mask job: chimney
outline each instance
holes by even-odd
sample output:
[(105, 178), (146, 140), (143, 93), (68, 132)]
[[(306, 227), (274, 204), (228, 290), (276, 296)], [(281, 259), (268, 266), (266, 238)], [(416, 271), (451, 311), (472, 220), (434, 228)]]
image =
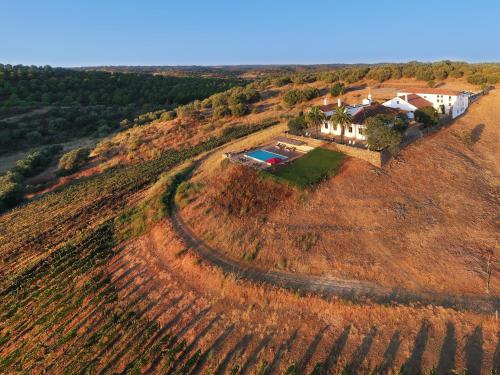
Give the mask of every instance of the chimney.
[(328, 100), (325, 96), (324, 101), (325, 102), (323, 102), (325, 106), (328, 104)]
[(339, 108), (342, 104), (342, 102), (340, 98), (338, 98), (337, 106), (338, 104)]

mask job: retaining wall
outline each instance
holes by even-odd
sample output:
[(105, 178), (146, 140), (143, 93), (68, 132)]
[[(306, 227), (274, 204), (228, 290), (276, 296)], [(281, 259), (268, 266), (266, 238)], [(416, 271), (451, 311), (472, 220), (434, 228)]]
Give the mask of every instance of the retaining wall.
[(334, 143), (333, 145), (337, 150), (346, 154), (350, 156), (358, 158), (366, 161), (377, 167), (381, 168), (382, 166), (390, 160), (391, 156), (390, 152), (386, 150), (380, 151), (382, 152), (368, 150), (368, 149), (359, 148), (341, 144)]
[(391, 155), (388, 151), (384, 150), (382, 152), (372, 151), (367, 149), (340, 144), (333, 142), (329, 142), (312, 138), (301, 136), (299, 136), (287, 133), (286, 136), (288, 138), (294, 139), (305, 142), (309, 146), (316, 148), (328, 144), (330, 148), (333, 148), (350, 156), (358, 158), (366, 161), (377, 167), (381, 168), (391, 157)]

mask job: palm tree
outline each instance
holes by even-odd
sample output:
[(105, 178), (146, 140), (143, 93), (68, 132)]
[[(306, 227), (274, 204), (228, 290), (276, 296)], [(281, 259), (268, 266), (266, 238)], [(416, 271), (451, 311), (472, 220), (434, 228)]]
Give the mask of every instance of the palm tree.
[(319, 128), (318, 134), (319, 134), (321, 125), (325, 120), (326, 122), (326, 117), (324, 113), (319, 107), (320, 106), (313, 106), (307, 115), (307, 121), (310, 125), (314, 126), (318, 126)]
[(341, 126), (341, 141), (343, 142), (344, 138), (345, 128), (347, 125), (352, 124), (352, 117), (345, 106), (340, 106), (336, 107), (334, 112), (332, 116), (332, 122)]

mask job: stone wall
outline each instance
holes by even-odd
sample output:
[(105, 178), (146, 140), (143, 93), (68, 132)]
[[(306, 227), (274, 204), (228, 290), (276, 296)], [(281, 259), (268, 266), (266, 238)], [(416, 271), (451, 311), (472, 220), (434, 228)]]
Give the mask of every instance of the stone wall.
[(376, 151), (372, 151), (367, 149), (349, 146), (348, 145), (338, 144), (332, 144), (332, 146), (339, 151), (344, 153), (350, 156), (358, 158), (366, 161), (377, 167), (381, 168), (382, 166), (390, 160), (391, 156), (390, 152), (384, 150), (380, 152)]
[(308, 137), (302, 136), (293, 135), (293, 134), (285, 132), (284, 137), (304, 142), (309, 146), (313, 148), (321, 147), (322, 146), (326, 144), (327, 142), (320, 140)]
[(379, 168), (383, 166), (391, 158), (391, 154), (387, 150), (383, 150), (382, 152), (373, 151), (363, 148), (349, 146), (332, 142), (328, 142), (307, 137), (294, 135), (287, 133), (286, 136), (288, 138), (294, 139), (305, 142), (309, 146), (316, 148), (328, 144), (330, 148), (335, 149), (348, 155), (354, 157), (364, 160)]

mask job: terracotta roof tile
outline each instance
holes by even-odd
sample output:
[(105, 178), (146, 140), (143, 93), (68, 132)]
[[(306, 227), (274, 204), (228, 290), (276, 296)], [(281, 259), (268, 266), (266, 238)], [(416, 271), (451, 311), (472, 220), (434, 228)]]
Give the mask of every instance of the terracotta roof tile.
[(405, 98), (404, 94), (398, 97), (406, 101), (410, 104), (418, 108), (431, 107), (432, 107), (432, 103), (420, 96), (415, 94), (408, 94), (405, 100)]
[(363, 108), (353, 116), (353, 124), (364, 124), (366, 120), (370, 117), (381, 114), (395, 116), (400, 113), (403, 113), (400, 110), (384, 106), (380, 104), (373, 104)]
[(328, 112), (333, 110), (338, 106), (337, 103), (330, 103), (332, 104), (322, 105), (320, 106), (320, 110), (324, 112)]
[(415, 87), (409, 87), (411, 88), (407, 88), (400, 90), (398, 90), (398, 93), (402, 93), (429, 94), (452, 95), (457, 95), (461, 92), (459, 91), (442, 88), (433, 88), (419, 87), (421, 88)]

